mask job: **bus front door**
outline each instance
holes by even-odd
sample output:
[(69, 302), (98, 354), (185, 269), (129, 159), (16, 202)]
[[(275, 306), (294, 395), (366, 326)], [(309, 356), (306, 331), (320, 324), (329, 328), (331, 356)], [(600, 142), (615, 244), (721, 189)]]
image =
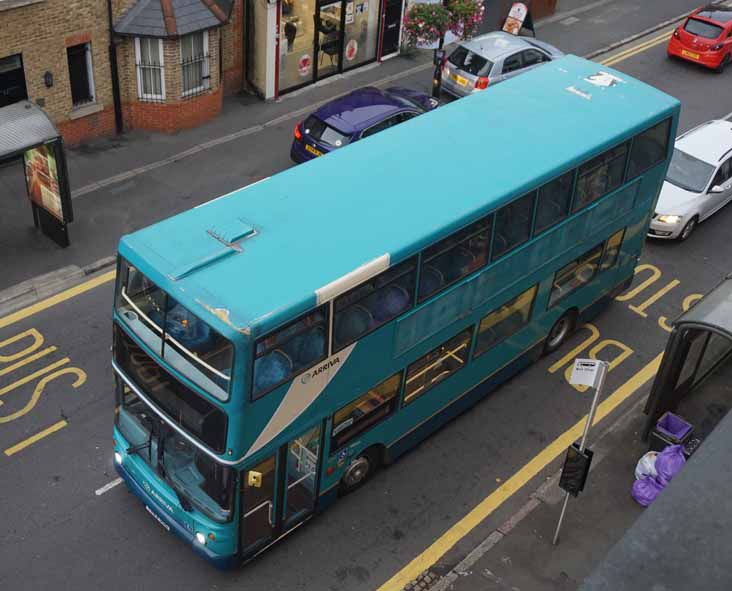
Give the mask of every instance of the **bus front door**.
[(241, 507), (242, 521), (241, 525), (242, 557), (249, 557), (266, 546), (274, 539), (276, 530), (275, 513), (275, 493), (277, 481), (277, 454), (274, 454), (250, 469), (246, 470), (242, 482)]
[(317, 495), (317, 481), (321, 444), (321, 426), (316, 426), (280, 448), (278, 452), (245, 471), (242, 480), (241, 509), (242, 520), (241, 525), (241, 556), (245, 559), (257, 553), (274, 540), (300, 524), (314, 512)]

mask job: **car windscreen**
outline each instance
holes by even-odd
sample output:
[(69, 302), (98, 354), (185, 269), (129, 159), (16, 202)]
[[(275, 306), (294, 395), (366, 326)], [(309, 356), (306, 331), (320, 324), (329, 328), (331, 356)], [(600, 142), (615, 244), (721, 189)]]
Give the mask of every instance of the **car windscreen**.
[(233, 347), (230, 342), (197, 316), (161, 289), (146, 276), (125, 260), (121, 258), (115, 304), (118, 313), (126, 325), (155, 353), (159, 355), (174, 368), (208, 393), (223, 401), (228, 400), (233, 362)]
[(317, 117), (311, 115), (306, 120), (303, 127), (304, 132), (315, 140), (334, 147), (341, 147), (349, 142), (351, 137), (328, 125)]
[(450, 56), (448, 60), (451, 64), (468, 73), (473, 75), (477, 75), (482, 72), (488, 72), (492, 67), (493, 63), (481, 56), (469, 50), (463, 46), (459, 46)]
[(690, 34), (709, 39), (717, 39), (723, 31), (722, 27), (703, 21), (692, 18), (689, 18), (684, 26), (684, 30)]
[(113, 357), (118, 367), (133, 384), (174, 423), (207, 446), (218, 453), (224, 453), (227, 434), (227, 417), (226, 413), (176, 379), (157, 363), (121, 328), (114, 323)]
[(700, 193), (704, 191), (711, 177), (715, 170), (713, 166), (698, 159), (676, 148), (675, 147), (673, 155), (666, 177), (667, 181), (681, 188), (691, 192)]

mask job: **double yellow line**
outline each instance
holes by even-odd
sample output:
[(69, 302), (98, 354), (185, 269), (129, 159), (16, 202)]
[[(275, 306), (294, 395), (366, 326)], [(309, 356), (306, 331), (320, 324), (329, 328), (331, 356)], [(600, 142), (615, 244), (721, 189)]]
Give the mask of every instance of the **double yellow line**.
[(629, 48), (601, 61), (600, 63), (607, 66), (611, 66), (667, 41), (676, 27), (669, 29), (650, 39)]

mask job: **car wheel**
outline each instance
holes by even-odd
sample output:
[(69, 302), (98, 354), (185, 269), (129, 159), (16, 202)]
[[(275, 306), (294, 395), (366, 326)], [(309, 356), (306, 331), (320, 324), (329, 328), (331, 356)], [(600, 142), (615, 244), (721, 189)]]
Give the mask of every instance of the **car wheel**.
[(715, 71), (720, 74), (725, 70), (727, 66), (730, 62), (730, 54), (726, 54)]
[(683, 228), (678, 238), (679, 241), (685, 241), (693, 232), (696, 227), (699, 219), (695, 216), (687, 222), (687, 223)]
[(575, 311), (571, 310), (562, 315), (553, 325), (546, 338), (544, 345), (543, 354), (546, 355), (558, 350), (566, 340), (574, 331), (576, 323), (577, 315)]
[(378, 467), (379, 461), (377, 453), (371, 449), (365, 451), (352, 460), (341, 479), (340, 488), (342, 494), (347, 494), (357, 489), (369, 480)]

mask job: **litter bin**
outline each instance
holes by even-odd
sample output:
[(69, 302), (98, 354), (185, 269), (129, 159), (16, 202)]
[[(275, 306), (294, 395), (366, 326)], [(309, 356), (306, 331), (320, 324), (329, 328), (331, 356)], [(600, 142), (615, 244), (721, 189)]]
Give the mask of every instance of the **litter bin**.
[(660, 418), (651, 432), (649, 438), (649, 451), (662, 451), (667, 445), (684, 445), (691, 435), (693, 428), (691, 424), (679, 416), (667, 411)]

